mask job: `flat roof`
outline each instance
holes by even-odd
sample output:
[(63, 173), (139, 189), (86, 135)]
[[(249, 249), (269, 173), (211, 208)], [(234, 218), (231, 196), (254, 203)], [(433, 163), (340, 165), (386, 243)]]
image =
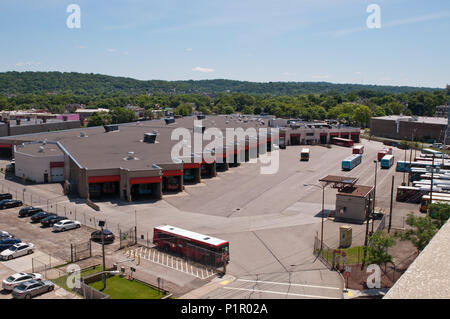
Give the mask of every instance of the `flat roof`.
[[(82, 166), (89, 169), (107, 169), (114, 168), (137, 169), (152, 169), (154, 164), (170, 164), (177, 163), (172, 160), (171, 153), (173, 146), (180, 142), (180, 138), (173, 141), (171, 137), (175, 128), (186, 128), (190, 133), (193, 140), (194, 122), (197, 116), (191, 116), (178, 119), (172, 124), (166, 125), (164, 119), (158, 120), (118, 124), (119, 130), (108, 132), (102, 127), (79, 128), (75, 129), (5, 137), (1, 139), (13, 142), (22, 142), (45, 140), (59, 142), (73, 157)], [(235, 116), (207, 116), (201, 123), (205, 128), (216, 127), (221, 130), (224, 137), (223, 143), (225, 144), (226, 128), (236, 128), (241, 127), (245, 130), (249, 128), (256, 128), (251, 136), (256, 139), (258, 128), (268, 128), (266, 122), (263, 126), (257, 121), (250, 118), (246, 121)], [(144, 134), (154, 132), (158, 133), (154, 144), (143, 142)], [(129, 152), (134, 152), (135, 160), (127, 160)], [(192, 139), (191, 142), (191, 151), (189, 155), (196, 152)], [(202, 146), (203, 150), (211, 141), (204, 140)]]
[(416, 117), (410, 116), (391, 115), (387, 116), (377, 117), (371, 118), (377, 120), (397, 121), (397, 120), (401, 121), (405, 121), (415, 123), (422, 123), (433, 124), (446, 125), (448, 124), (448, 120), (447, 118), (439, 117), (424, 117), (420, 116)]
[(161, 230), (167, 232), (180, 236), (198, 241), (204, 243), (211, 245), (216, 246), (223, 244), (228, 243), (227, 241), (213, 237), (186, 230), (169, 225), (165, 225), (163, 226), (155, 227), (155, 229)]
[(373, 186), (353, 185), (355, 186), (350, 186), (344, 187), (338, 191), (338, 195), (348, 196), (357, 197), (361, 197), (361, 198), (365, 197), (372, 191), (374, 187)]
[(333, 183), (337, 183), (353, 185), (358, 179), (358, 178), (349, 177), (345, 176), (339, 176), (329, 175), (319, 180), (321, 182)]
[[(16, 147), (16, 151), (22, 153), (38, 157), (56, 156), (60, 156), (64, 155), (63, 151), (54, 143), (27, 143), (23, 145), (17, 145)], [(41, 148), (42, 146), (42, 150), (41, 152)]]

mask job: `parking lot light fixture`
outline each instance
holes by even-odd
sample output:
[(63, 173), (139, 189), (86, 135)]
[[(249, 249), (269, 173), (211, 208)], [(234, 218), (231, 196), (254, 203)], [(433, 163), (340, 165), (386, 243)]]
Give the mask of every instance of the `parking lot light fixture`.
[(304, 186), (312, 186), (323, 189), (322, 190), (322, 206), (321, 223), (321, 233), (320, 250), (324, 249), (323, 248), (323, 242), (324, 224), (324, 193), (325, 185), (321, 186), (314, 184), (304, 184)]
[(105, 270), (106, 272), (105, 265), (105, 258), (104, 239), (104, 232), (103, 228), (105, 224), (105, 221), (100, 220), (98, 224), (100, 226), (101, 230), (101, 234), (102, 250), (103, 271), (102, 277), (103, 287), (102, 292), (105, 288), (106, 290), (106, 285)]

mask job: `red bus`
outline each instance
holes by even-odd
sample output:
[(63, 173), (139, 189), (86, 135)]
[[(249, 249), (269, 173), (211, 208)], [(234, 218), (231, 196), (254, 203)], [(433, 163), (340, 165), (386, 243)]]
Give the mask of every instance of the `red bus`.
[(195, 261), (200, 261), (206, 264), (217, 265), (222, 265), (224, 262), (229, 263), (229, 242), (224, 240), (186, 230), (168, 225), (154, 227), (153, 243), (159, 248), (166, 251), (170, 251), (181, 255)]
[(354, 145), (354, 141), (350, 139), (341, 138), (335, 137), (332, 138), (332, 143), (339, 146), (352, 147)]
[(382, 150), (378, 152), (377, 157), (378, 161), (382, 161), (380, 160), (386, 155), (392, 155), (392, 148), (383, 148)]
[(363, 154), (364, 152), (364, 146), (362, 145), (357, 145), (359, 146), (354, 146), (352, 153), (353, 154)]

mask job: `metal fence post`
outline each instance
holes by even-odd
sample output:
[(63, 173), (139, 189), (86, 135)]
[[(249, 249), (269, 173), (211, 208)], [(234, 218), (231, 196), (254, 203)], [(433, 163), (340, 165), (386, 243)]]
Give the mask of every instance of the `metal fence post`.
[(73, 244), (70, 245), (71, 254), (70, 259), (71, 259), (71, 263), (73, 263)]

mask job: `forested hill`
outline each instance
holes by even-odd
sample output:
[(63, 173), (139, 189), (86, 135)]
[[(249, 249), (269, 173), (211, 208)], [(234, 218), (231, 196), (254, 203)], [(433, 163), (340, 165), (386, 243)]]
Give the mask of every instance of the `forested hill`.
[(167, 81), (157, 80), (145, 81), (122, 77), (118, 77), (96, 74), (49, 72), (5, 72), (0, 74), (0, 94), (39, 93), (53, 92), (58, 93), (69, 92), (84, 95), (112, 93), (137, 94), (148, 93), (201, 93), (214, 94), (227, 92), (252, 94), (289, 95), (316, 93), (337, 93), (344, 94), (354, 91), (364, 90), (381, 92), (389, 94), (407, 93), (415, 91), (433, 91), (439, 89), (398, 86), (385, 86), (350, 84), (336, 84), (325, 82), (269, 82), (265, 83), (227, 80), (222, 79), (210, 80)]

